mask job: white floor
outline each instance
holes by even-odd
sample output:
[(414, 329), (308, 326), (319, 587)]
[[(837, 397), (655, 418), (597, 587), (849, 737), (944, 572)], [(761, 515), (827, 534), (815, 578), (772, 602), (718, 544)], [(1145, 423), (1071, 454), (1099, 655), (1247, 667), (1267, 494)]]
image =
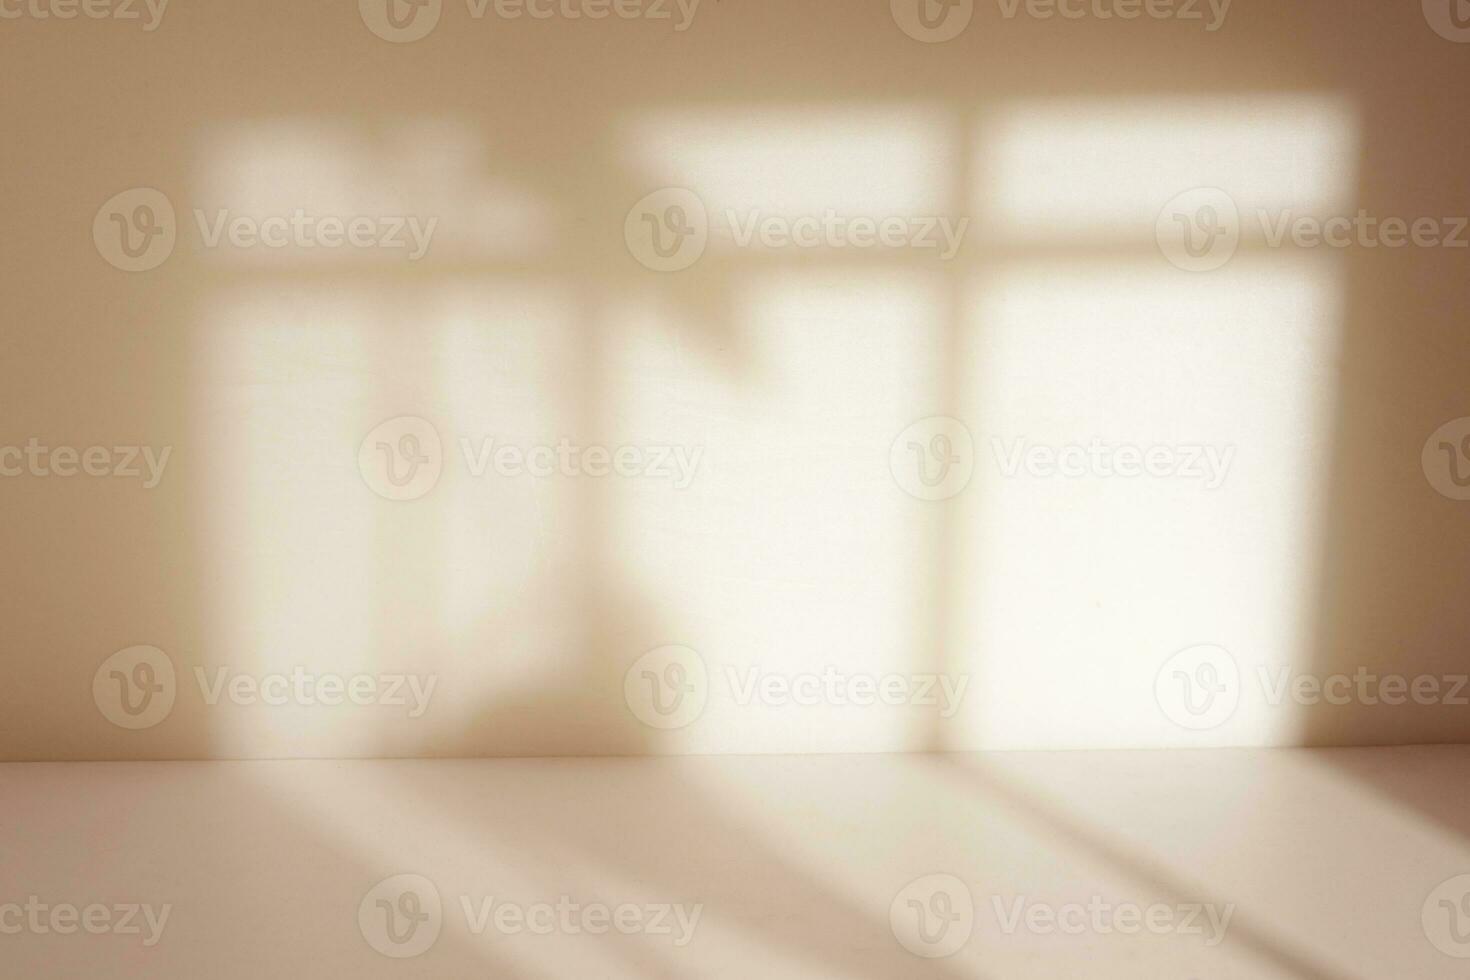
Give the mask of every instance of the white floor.
[(294, 978), (439, 977), (1128, 978), (1320, 977), (1409, 980), (1470, 975), (1470, 922), (1470, 830), (1470, 746), (1413, 749), (511, 761), (0, 765), (0, 977)]

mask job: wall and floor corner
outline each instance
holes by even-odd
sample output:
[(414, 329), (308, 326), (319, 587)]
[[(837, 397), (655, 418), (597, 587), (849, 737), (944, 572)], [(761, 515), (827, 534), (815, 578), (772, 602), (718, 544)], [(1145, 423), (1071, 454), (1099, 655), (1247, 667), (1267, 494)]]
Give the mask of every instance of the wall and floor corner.
[[(1070, 947), (1050, 936), (944, 951), (887, 920), (896, 885), (946, 867), (988, 894), (1132, 895), (1242, 907), (1217, 960), (1178, 935), (1148, 952), (1160, 976), (1452, 976), (1470, 942), (1425, 942), (1438, 884), (1470, 871), (1463, 791), (1470, 727), (1470, 529), (1469, 140), (1461, 98), (1470, 69), (1466, 3), (819, 0), (118, 3), (0, 0), (3, 148), (0, 320), (0, 762), (0, 799), (1, 881), (104, 881), (132, 895), (130, 857), (64, 872), (77, 841), (95, 858), (111, 811), (136, 815), (118, 838), (194, 898), (193, 930), (167, 969), (193, 969), (228, 948), (240, 977), (281, 968), (239, 925), (290, 937), (276, 954), (311, 958), (347, 922), (354, 975), (439, 975), (464, 962), (515, 975), (712, 975), (754, 937), (781, 976), (1049, 976), (1132, 955), (1095, 930)], [(656, 894), (709, 896), (702, 958), (664, 959), (633, 939), (559, 946), (552, 959), (452, 936), (412, 963), (377, 956), (351, 923), (365, 882), (431, 868), (448, 912), (481, 885), (457, 860), (478, 853), (514, 886), (635, 895), (663, 845), (682, 866), (653, 876)], [(224, 821), (253, 858), (205, 857), (209, 878), (243, 882), (225, 897), (166, 842), (184, 817)], [(0, 946), (130, 977), (160, 962), (11, 939), (0, 892)], [(295, 896), (272, 919), (248, 896), (280, 887)], [(971, 898), (931, 884), (920, 906), (958, 908)], [(1399, 855), (1392, 871), (1345, 854), (1366, 846)], [(1352, 910), (1366, 894), (1394, 897), (1381, 920)], [(224, 762), (239, 766), (109, 768), (91, 763)], [(34, 853), (4, 827), (60, 836)], [(308, 871), (314, 867), (337, 904), (312, 904)], [(212, 844), (197, 828), (180, 837), (195, 858)], [(726, 876), (736, 852), (754, 869), (748, 883)], [(529, 758), (486, 769), (441, 760)], [(892, 850), (837, 871), (846, 852)], [(354, 766), (268, 760), (404, 760)], [(1321, 877), (1353, 883), (1329, 900)]]

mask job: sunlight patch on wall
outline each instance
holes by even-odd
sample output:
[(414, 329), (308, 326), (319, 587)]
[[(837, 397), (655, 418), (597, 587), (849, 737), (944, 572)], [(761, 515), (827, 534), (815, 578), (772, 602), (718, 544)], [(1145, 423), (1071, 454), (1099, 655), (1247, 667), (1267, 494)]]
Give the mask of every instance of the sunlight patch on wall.
[(620, 307), (609, 325), (618, 337), (609, 369), (611, 441), (683, 447), (701, 459), (686, 488), (669, 479), (615, 481), (613, 552), (638, 593), (658, 599), (658, 627), (644, 642), (689, 644), (705, 659), (710, 675), (709, 704), (699, 721), (657, 743), (689, 751), (881, 751), (916, 745), (933, 709), (899, 706), (738, 704), (735, 678), (821, 674), (829, 664), (849, 674), (878, 676), (932, 669), (915, 646), (926, 622), (929, 530), (938, 512), (902, 492), (889, 473), (889, 446), (904, 426), (935, 411), (934, 380), (940, 369), (943, 307), (939, 279), (905, 274), (879, 275), (829, 270), (752, 276), (742, 284), (724, 340), (651, 294)]
[[(238, 705), (225, 698), (210, 714), (222, 753), (238, 748), (286, 756), (415, 751), (481, 723), (507, 691), (562, 684), (544, 676), (576, 669), (583, 655), (573, 581), (584, 545), (575, 482), (497, 467), (498, 452), (583, 442), (576, 421), (578, 356), (566, 306), (551, 287), (447, 281), (431, 291), (356, 287), (350, 291), (290, 284), (220, 290), (205, 321), (196, 402), (210, 440), (202, 492), (210, 503), (210, 556), (215, 564), (212, 648), (197, 652), (209, 671), (257, 678), (301, 668), (314, 675), (436, 677), (429, 712), (412, 717), (409, 706)], [(413, 448), (437, 461), (438, 479), (407, 499), (387, 499), (376, 450), (400, 476), (409, 468), (394, 425), (407, 416), (433, 427)], [(359, 451), (386, 422), (389, 429), (364, 466)]]
[(694, 112), (670, 110), (645, 113), (621, 127), (623, 163), (649, 193), (662, 187), (683, 187), (697, 194), (708, 213), (711, 248), (717, 251), (735, 249), (740, 232), (755, 218), (825, 218), (830, 210), (838, 220), (928, 217), (951, 213), (951, 191), (962, 148), (956, 145), (950, 115), (929, 105), (870, 106), (835, 106)]
[[(952, 600), (957, 616), (954, 662), (976, 676), (976, 692), (953, 747), (1028, 748), (1290, 743), (1299, 733), (1291, 702), (1273, 703), (1265, 677), (1309, 659), (1323, 543), (1346, 280), (1341, 249), (1268, 246), (1260, 216), (1352, 214), (1358, 141), (1354, 112), (1341, 100), (1312, 94), (1232, 99), (1048, 100), (1018, 103), (986, 116), (976, 134), (977, 198), (992, 209), (989, 246), (1002, 264), (974, 274), (964, 327), (962, 411), (976, 443), (975, 484), (957, 502), (960, 558)], [(1172, 216), (1194, 237), (1176, 244), (1160, 216), (1179, 194), (1214, 187)], [(1175, 671), (1163, 669), (1172, 656), (1186, 650)]]
[[(209, 505), (209, 650), (179, 651), (182, 659), (199, 663), (210, 679), (289, 674), (298, 666), (316, 672), (373, 670), (377, 660), (375, 498), (364, 490), (355, 459), (376, 365), (363, 334), (378, 321), (369, 295), (321, 297), (308, 290), (275, 288), (220, 291), (201, 320), (198, 373), (193, 386), (198, 431), (208, 434), (199, 492)], [(235, 705), (226, 694), (209, 711), (216, 754), (264, 757), (297, 755), (303, 746), (349, 751), (372, 744), (362, 726), (330, 730), (336, 713), (294, 705)], [(194, 676), (180, 679), (193, 688)]]
[[(979, 283), (967, 327), (964, 361), (971, 374), (965, 416), (972, 420), (977, 453), (975, 485), (962, 500), (958, 662), (978, 678), (958, 742), (962, 747), (1039, 748), (1279, 743), (1294, 734), (1290, 704), (1272, 708), (1258, 695), (1257, 668), (1301, 663), (1307, 656), (1330, 468), (1330, 439), (1344, 282), (1332, 256), (1242, 259), (1209, 276), (1189, 276), (1160, 261), (1075, 270), (1040, 265), (1003, 273)], [(1243, 691), (1234, 716), (1201, 732), (1178, 727), (1155, 698), (1155, 676), (1173, 653), (1200, 644), (1219, 644), (1235, 658)]]
[[(1314, 215), (1343, 213), (1355, 194), (1359, 136), (1355, 112), (1342, 99), (1325, 95), (1303, 94), (1275, 96), (1128, 100), (1043, 100), (1013, 103), (986, 116), (976, 136), (977, 171), (983, 176), (975, 191), (977, 213), (986, 215), (994, 233), (1008, 239), (1058, 244), (1150, 235), (1161, 207), (1173, 196), (1197, 187), (1224, 189), (1246, 212), (1256, 208)], [(1247, 221), (1248, 237), (1257, 237), (1258, 224)]]
[[(544, 257), (554, 245), (558, 215), (552, 204), (534, 190), (495, 172), (495, 158), (485, 136), (466, 124), (432, 119), (386, 123), (373, 128), (316, 119), (232, 122), (203, 133), (200, 152), (202, 176), (193, 200), (175, 203), (185, 236), (200, 244), (206, 260), (223, 265), (283, 269), (310, 262), (313, 267), (418, 262), (431, 253), (437, 260)], [(364, 224), (359, 241), (374, 235), (386, 245), (327, 245), (322, 223), (333, 219), (349, 226), (355, 218), (374, 223), (371, 233)], [(232, 244), (231, 222), (243, 218), (257, 226), (282, 217), (295, 221), (303, 228), (262, 227), (261, 238), (286, 244)], [(334, 240), (345, 240), (346, 231), (337, 231)]]
[(557, 290), (479, 283), (444, 288), (429, 309), (428, 323), (437, 345), (436, 417), (440, 419), (447, 459), (445, 477), (434, 498), (423, 503), (444, 513), (442, 594), (432, 600), (441, 616), (435, 664), (453, 679), (434, 724), (449, 732), (492, 711), (495, 700), (509, 691), (531, 689), (581, 662), (587, 611), (577, 606), (576, 579), (585, 558), (580, 485), (560, 474), (557, 447), (587, 444), (580, 406), (585, 356), (568, 305)]

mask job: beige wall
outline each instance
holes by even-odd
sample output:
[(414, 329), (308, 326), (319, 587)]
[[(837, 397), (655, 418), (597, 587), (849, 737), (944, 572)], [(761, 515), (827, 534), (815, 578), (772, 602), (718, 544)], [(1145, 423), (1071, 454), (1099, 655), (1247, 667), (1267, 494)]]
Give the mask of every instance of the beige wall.
[[(1213, 32), (1205, 20), (1039, 18), (980, 2), (967, 29), (942, 44), (907, 37), (885, 2), (709, 0), (668, 20), (479, 19), (447, 0), (431, 33), (409, 44), (375, 37), (354, 3), (172, 3), (152, 32), (136, 20), (48, 20), (1, 0), (0, 63), (5, 64), (0, 315), (0, 445), (172, 447), (161, 479), (22, 474), (0, 478), (1, 759), (859, 751), (953, 748), (1460, 741), (1470, 734), (1470, 708), (1448, 704), (1271, 704), (1259, 673), (1464, 674), (1470, 504), (1435, 491), (1420, 452), (1440, 425), (1469, 414), (1466, 248), (1272, 247), (1257, 214), (1437, 219), (1470, 213), (1463, 98), (1470, 46), (1439, 35), (1416, 4), (1236, 1)], [(436, 220), (428, 251), (210, 246), (195, 214), (262, 219), (303, 209), (315, 217)], [(724, 217), (826, 215), (968, 222), (956, 255), (938, 249), (743, 246)], [(300, 668), (317, 675), (414, 675), (435, 688), (419, 718), (407, 706), (208, 703), (196, 675), (263, 677)], [(475, 475), (461, 448), (507, 444), (683, 450), (690, 478)], [(950, 718), (928, 705), (739, 703), (750, 676), (822, 674), (943, 677), (963, 696)], [(1225, 478), (1006, 475), (1018, 446), (1163, 446), (1219, 452)], [(1168, 261), (1171, 199), (1199, 186), (1224, 190), (1244, 218), (1239, 251), (1221, 269), (1189, 272)], [(715, 229), (691, 268), (656, 273), (639, 261), (644, 197), (669, 186), (692, 191)], [(115, 726), (98, 707), (116, 694), (105, 659), (140, 644), (163, 650), (176, 675), (173, 707), (148, 728)], [(173, 251), (155, 269), (120, 271), (110, 214), (133, 215), (132, 188), (156, 188), (176, 212)], [(970, 481), (944, 501), (918, 499), (908, 442), (932, 446), (932, 416), (960, 419), (973, 442)], [(376, 442), (401, 446), (402, 416), (423, 419), (441, 441), (438, 482), (418, 500), (386, 500)], [(640, 722), (645, 652), (679, 646), (704, 709), (666, 730)], [(1196, 677), (1203, 660), (1239, 671), (1238, 706), (1228, 718), (1178, 713), (1175, 671)]]

